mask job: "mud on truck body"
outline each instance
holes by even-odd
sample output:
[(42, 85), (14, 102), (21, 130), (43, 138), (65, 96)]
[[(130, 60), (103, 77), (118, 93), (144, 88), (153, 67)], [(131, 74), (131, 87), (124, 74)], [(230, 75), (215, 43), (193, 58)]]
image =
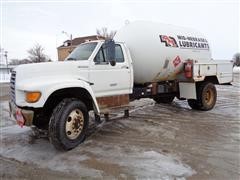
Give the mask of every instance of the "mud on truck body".
[(62, 62), (55, 62), (21, 65), (17, 67), (12, 71), (11, 82), (11, 99), (9, 104), (11, 112), (16, 119), (18, 124), (22, 126), (36, 126), (37, 128), (47, 130), (50, 141), (57, 149), (69, 150), (75, 147), (79, 144), (84, 141), (89, 121), (89, 111), (93, 111), (98, 122), (100, 119), (100, 114), (105, 113), (106, 108), (110, 109), (116, 107), (126, 106), (132, 100), (143, 98), (152, 98), (158, 103), (171, 103), (175, 97), (181, 100), (187, 100), (190, 107), (195, 110), (211, 110), (215, 105), (217, 98), (217, 92), (214, 84), (226, 84), (232, 82), (232, 64), (228, 61), (220, 61), (212, 60), (210, 48), (207, 40), (199, 33), (187, 28), (180, 28), (175, 26), (145, 22), (135, 22), (127, 25), (118, 31), (114, 40), (102, 40), (87, 42), (80, 45)]

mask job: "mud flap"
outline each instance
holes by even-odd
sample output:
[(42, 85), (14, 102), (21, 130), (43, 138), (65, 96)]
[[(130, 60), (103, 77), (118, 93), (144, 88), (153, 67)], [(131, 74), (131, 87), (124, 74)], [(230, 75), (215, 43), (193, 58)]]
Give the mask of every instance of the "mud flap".
[(180, 98), (193, 99), (197, 99), (196, 90), (196, 83), (189, 83), (183, 82), (179, 82), (179, 88), (180, 94)]

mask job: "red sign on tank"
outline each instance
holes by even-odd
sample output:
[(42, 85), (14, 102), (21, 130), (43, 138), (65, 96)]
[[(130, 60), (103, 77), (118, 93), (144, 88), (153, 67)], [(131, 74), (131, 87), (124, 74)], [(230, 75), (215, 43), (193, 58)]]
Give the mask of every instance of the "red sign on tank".
[(181, 62), (181, 60), (179, 56), (177, 56), (173, 61), (174, 67), (178, 66)]

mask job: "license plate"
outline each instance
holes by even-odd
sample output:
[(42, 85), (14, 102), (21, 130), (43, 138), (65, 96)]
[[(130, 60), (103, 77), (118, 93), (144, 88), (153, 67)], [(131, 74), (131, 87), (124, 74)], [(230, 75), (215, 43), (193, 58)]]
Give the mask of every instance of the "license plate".
[(22, 110), (20, 108), (16, 107), (16, 106), (13, 102), (9, 102), (9, 105), (10, 115), (14, 115), (13, 116), (16, 120), (17, 124), (22, 127), (23, 127), (23, 126), (25, 122), (24, 118), (22, 114)]
[(16, 113), (16, 118), (17, 124), (22, 127), (23, 127), (25, 120), (24, 122), (24, 118), (22, 114), (21, 109), (17, 108)]

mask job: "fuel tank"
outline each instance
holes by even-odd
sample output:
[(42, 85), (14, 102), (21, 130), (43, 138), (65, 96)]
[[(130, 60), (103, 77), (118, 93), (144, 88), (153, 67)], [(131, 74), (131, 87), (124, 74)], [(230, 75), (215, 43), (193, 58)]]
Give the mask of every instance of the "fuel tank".
[(193, 29), (166, 24), (142, 21), (136, 21), (127, 24), (118, 31), (117, 32), (113, 40), (120, 42), (124, 42), (129, 49), (133, 63), (134, 75), (134, 83), (139, 84), (171, 80), (175, 80), (178, 74), (183, 71), (183, 65), (185, 61), (190, 60), (194, 60), (200, 62), (207, 61), (211, 60), (211, 53), (209, 44), (207, 40), (204, 35)]

